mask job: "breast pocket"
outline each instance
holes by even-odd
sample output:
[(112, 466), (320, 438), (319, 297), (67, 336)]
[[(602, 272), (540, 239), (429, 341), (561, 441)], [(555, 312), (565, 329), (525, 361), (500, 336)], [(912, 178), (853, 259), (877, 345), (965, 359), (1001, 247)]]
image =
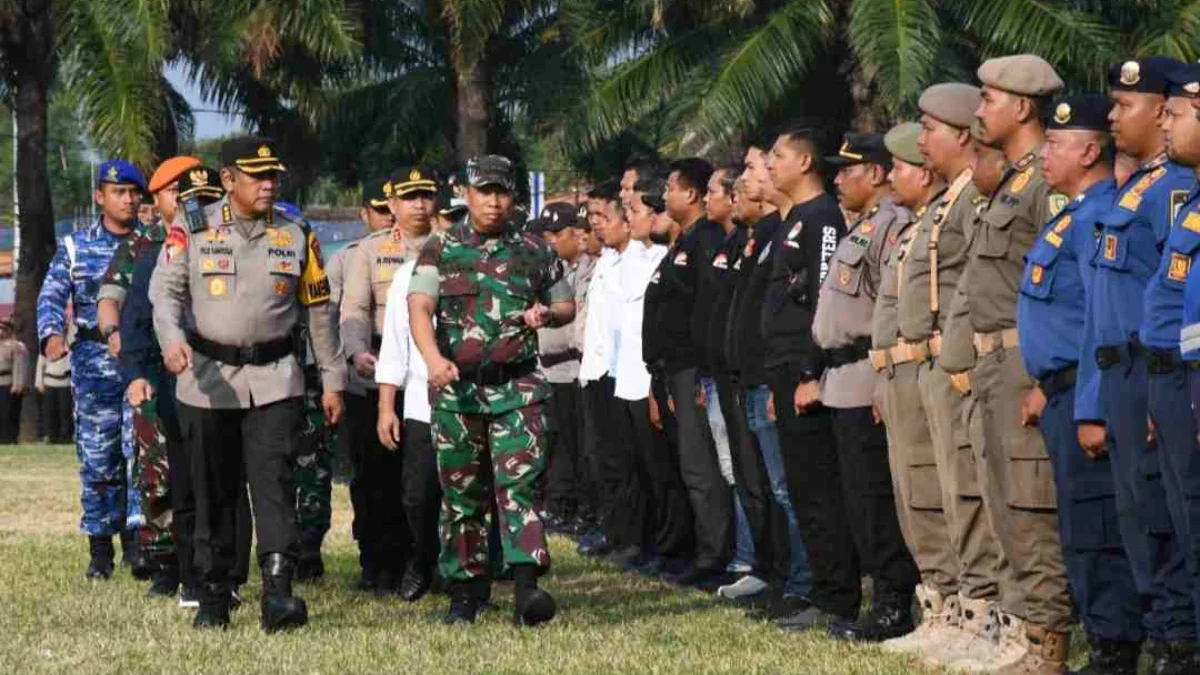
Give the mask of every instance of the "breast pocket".
[(1007, 209), (993, 209), (984, 214), (980, 222), (977, 234), (977, 255), (982, 258), (1004, 258), (1008, 256), (1012, 241), (1012, 225), (1015, 219), (1015, 213)]
[(273, 293), (280, 296), (291, 295), (296, 293), (302, 271), (300, 267), (300, 257), (299, 252), (291, 248), (283, 248), (279, 249), (271, 248), (268, 253), (268, 264)]
[(208, 299), (222, 301), (233, 297), (236, 293), (237, 266), (235, 258), (231, 255), (200, 255), (198, 263), (203, 286), (202, 292)]
[(1057, 263), (1061, 250), (1042, 240), (1030, 252), (1028, 261), (1020, 287), (1020, 292), (1029, 297), (1042, 300), (1048, 299), (1052, 294), (1055, 276), (1059, 265)]
[(1099, 234), (1094, 260), (1097, 265), (1120, 271), (1127, 271), (1129, 267), (1129, 249), (1133, 230), (1130, 226), (1137, 214), (1119, 210), (1115, 220), (1109, 221)]
[(840, 247), (834, 256), (832, 270), (831, 288), (851, 296), (857, 296), (861, 289), (863, 279), (864, 259), (867, 249), (849, 241), (846, 245)]
[(469, 322), (469, 315), (474, 309), (475, 303), (480, 291), (479, 286), (474, 277), (463, 274), (448, 275), (442, 280), (439, 292), (439, 299), (437, 316), (439, 324), (450, 326), (462, 326)]

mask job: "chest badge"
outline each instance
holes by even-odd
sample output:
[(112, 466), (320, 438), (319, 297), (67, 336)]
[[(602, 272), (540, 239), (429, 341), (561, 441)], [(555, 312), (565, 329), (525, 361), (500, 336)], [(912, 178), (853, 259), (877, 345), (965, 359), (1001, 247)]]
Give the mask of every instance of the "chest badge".
[(225, 295), (227, 291), (227, 286), (226, 281), (222, 278), (218, 277), (210, 280), (208, 285), (209, 295), (216, 297), (220, 297)]
[(844, 264), (839, 264), (839, 274), (838, 278), (839, 284), (844, 287), (849, 286), (852, 279), (852, 269)]
[(1008, 192), (1014, 195), (1021, 193), (1028, 185), (1031, 179), (1031, 171), (1027, 169), (1019, 174), (1013, 181)]
[(274, 290), (277, 295), (283, 296), (288, 294), (288, 285), (286, 281), (282, 280), (277, 280), (274, 284)]
[(1112, 234), (1105, 234), (1103, 242), (1103, 251), (1104, 259), (1111, 261), (1115, 261), (1117, 257), (1118, 247), (1118, 241), (1116, 236)]
[(285, 230), (274, 228), (268, 228), (267, 235), (271, 246), (279, 248), (290, 247), (294, 244), (291, 234)]
[(1033, 284), (1038, 285), (1042, 283), (1044, 276), (1044, 268), (1040, 265), (1034, 264), (1031, 269), (1031, 280)]
[(1168, 270), (1168, 278), (1173, 281), (1180, 282), (1186, 281), (1190, 268), (1191, 260), (1189, 256), (1176, 252), (1172, 252)]

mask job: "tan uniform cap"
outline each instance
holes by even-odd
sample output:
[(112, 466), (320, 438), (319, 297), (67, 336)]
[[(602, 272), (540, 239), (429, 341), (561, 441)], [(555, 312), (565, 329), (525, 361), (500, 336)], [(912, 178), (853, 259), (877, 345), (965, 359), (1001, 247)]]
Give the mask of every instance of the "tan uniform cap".
[(894, 157), (914, 166), (924, 166), (925, 160), (919, 149), (917, 141), (920, 131), (920, 125), (915, 122), (903, 122), (890, 129), (884, 137), (884, 144), (887, 149)]
[(977, 87), (964, 83), (951, 82), (932, 85), (921, 94), (918, 104), (922, 112), (959, 129), (969, 129), (975, 118), (975, 114), (981, 99), (981, 90)]
[(1033, 97), (1050, 95), (1062, 89), (1064, 84), (1052, 66), (1041, 57), (1031, 54), (1021, 54), (990, 59), (984, 62), (977, 70), (977, 76), (983, 84), (1014, 94)]

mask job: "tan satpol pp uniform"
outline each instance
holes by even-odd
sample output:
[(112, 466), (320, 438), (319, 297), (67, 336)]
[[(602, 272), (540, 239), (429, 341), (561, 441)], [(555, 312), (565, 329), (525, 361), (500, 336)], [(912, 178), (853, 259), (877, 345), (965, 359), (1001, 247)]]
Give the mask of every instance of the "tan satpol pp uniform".
[[(1024, 258), (1035, 241), (1041, 226), (1052, 218), (1052, 198), (1039, 166), (1040, 145), (1007, 168), (974, 236), (967, 269), (961, 281), (978, 359), (970, 379), (978, 404), (980, 443), (987, 473), (985, 503), (1003, 554), (1011, 568), (1012, 588), (1003, 588), (1001, 601), (1005, 612), (1025, 621), (1029, 656), (1025, 662), (1056, 661), (1064, 654), (1071, 609), (1058, 530), (1053, 470), (1038, 429), (1021, 425), (1022, 400), (1037, 385), (1026, 371), (1018, 345), (1016, 326), (1017, 291), (1025, 266)], [(1022, 96), (1046, 95), (1062, 87), (1051, 67), (1038, 57), (1024, 55), (990, 60), (979, 67), (979, 78), (987, 85)]]

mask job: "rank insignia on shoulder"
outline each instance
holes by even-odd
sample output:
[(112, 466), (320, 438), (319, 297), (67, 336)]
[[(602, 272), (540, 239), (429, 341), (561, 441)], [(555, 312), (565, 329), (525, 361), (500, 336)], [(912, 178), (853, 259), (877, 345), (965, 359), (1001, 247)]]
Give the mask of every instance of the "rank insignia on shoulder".
[(1193, 232), (1200, 233), (1200, 212), (1191, 212), (1183, 219), (1182, 226), (1186, 229)]
[(222, 205), (222, 221), (225, 223), (229, 223), (233, 222), (233, 217), (230, 205), (226, 203)]
[(1189, 256), (1176, 252), (1172, 252), (1168, 272), (1168, 278), (1173, 281), (1182, 282), (1186, 281), (1190, 268), (1191, 260)]
[(1055, 248), (1060, 248), (1063, 242), (1062, 237), (1054, 231), (1046, 232), (1045, 238), (1044, 236), (1045, 241)]
[(1065, 208), (1069, 202), (1068, 196), (1058, 193), (1053, 193), (1048, 196), (1048, 206), (1051, 217), (1057, 216)]
[(1014, 195), (1021, 193), (1028, 185), (1031, 179), (1031, 170), (1027, 168), (1015, 177), (1009, 188), (1009, 194)]

